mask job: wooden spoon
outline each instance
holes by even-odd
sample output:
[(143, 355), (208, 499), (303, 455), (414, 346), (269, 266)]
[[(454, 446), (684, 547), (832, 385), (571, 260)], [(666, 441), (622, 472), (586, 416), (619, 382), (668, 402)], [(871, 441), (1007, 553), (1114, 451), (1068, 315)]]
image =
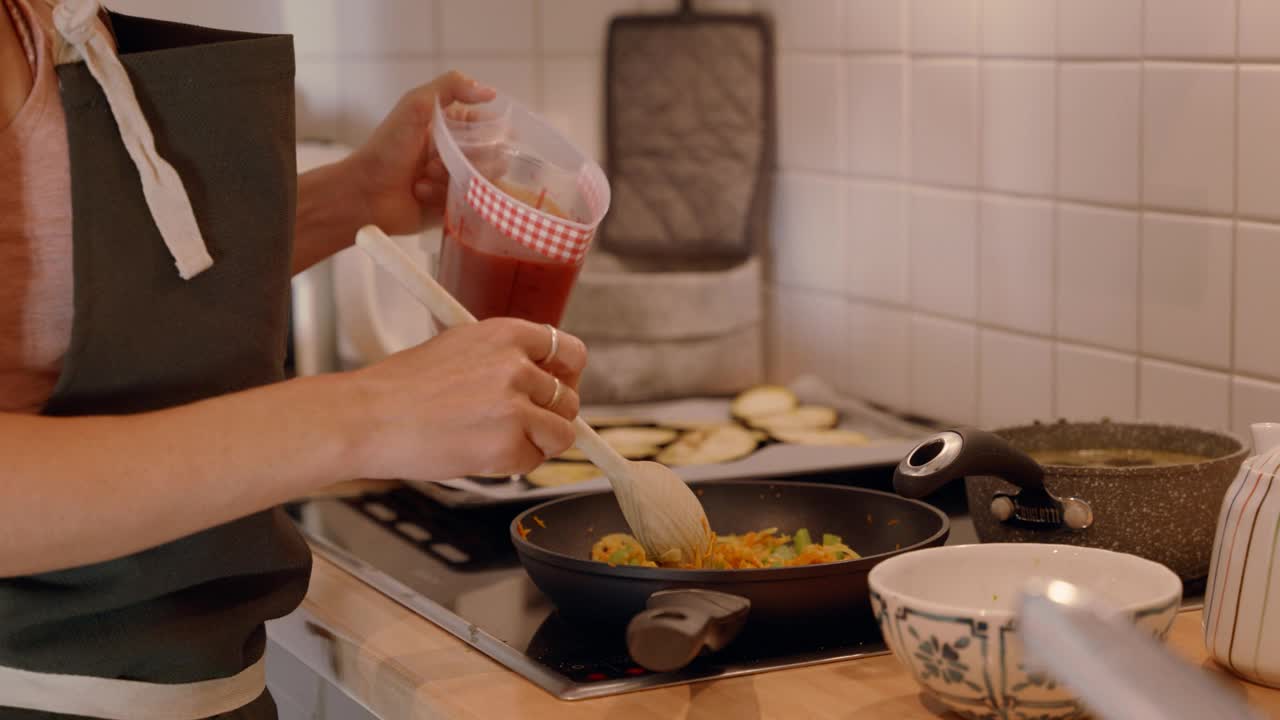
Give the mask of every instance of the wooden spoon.
[[(582, 418), (578, 417), (574, 422), (576, 445), (609, 479), (624, 516), (634, 536), (652, 559), (701, 566), (710, 551), (710, 531), (704, 510), (692, 490), (675, 472), (658, 463), (626, 460), (590, 427)], [(477, 322), (475, 317), (429, 274), (415, 264), (409, 255), (376, 226), (368, 225), (357, 231), (356, 244), (380, 266), (389, 272), (447, 328)]]

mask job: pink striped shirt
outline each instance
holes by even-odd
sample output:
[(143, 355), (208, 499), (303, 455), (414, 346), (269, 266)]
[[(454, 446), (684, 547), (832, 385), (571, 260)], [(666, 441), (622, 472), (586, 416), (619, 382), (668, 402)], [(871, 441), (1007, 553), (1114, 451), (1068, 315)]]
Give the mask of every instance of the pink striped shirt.
[(0, 0), (0, 4), (13, 20), (32, 71), (33, 89), (13, 120), (0, 130), (0, 412), (37, 412), (53, 392), (70, 338), (72, 314), (71, 187), (67, 138), (52, 53), (50, 10), (46, 3), (27, 0)]

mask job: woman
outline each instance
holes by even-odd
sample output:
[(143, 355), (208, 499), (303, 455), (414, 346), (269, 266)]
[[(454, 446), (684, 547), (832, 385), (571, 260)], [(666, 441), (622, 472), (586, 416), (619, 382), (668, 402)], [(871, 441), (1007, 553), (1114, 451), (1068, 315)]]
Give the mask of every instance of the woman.
[[(0, 717), (274, 718), (274, 707), (262, 684), (263, 621), (291, 611), (304, 594), (311, 556), (276, 505), (326, 485), (355, 477), (442, 479), (466, 473), (524, 472), (571, 446), (585, 349), (578, 338), (509, 318), (458, 328), (360, 371), (279, 382), (287, 278), (350, 244), (357, 228), (370, 222), (398, 234), (439, 221), (447, 178), (427, 139), (434, 106), (487, 101), (493, 92), (458, 73), (449, 73), (405, 95), (365, 145), (343, 161), (297, 177), (296, 211), (291, 191), (275, 206), (262, 199), (292, 184), (292, 110), (245, 116), (231, 132), (217, 136), (219, 104), (260, 97), (265, 107), (285, 108), (279, 92), (238, 93), (231, 81), (201, 87), (185, 124), (165, 116), (164, 73), (216, 65), (221, 77), (259, 78), (258, 59), (290, 47), (229, 35), (234, 42), (189, 42), (196, 50), (142, 37), (156, 30), (190, 40), (200, 33), (122, 19), (74, 32), (68, 19), (89, 4), (68, 1), (57, 24), (47, 0), (0, 0)], [(170, 152), (184, 179), (214, 264), (177, 279), (152, 226), (153, 197), (137, 187), (148, 168), (127, 163), (124, 144), (150, 136), (101, 122), (125, 111), (105, 103), (83, 63), (60, 63), (66, 45), (92, 60), (94, 38), (105, 39), (96, 52), (142, 42), (154, 57), (129, 69), (160, 144), (209, 155), (203, 164)], [(246, 150), (245, 165), (280, 173), (269, 183), (219, 155)], [(250, 137), (275, 117), (274, 152)]]

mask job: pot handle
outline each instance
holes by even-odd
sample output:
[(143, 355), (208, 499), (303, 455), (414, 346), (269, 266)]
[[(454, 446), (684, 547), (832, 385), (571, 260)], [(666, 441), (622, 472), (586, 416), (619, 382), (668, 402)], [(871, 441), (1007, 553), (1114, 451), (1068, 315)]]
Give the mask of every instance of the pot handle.
[(699, 589), (681, 589), (655, 592), (647, 601), (647, 609), (634, 617), (627, 626), (626, 637), (628, 650), (633, 660), (652, 672), (668, 672), (678, 670), (689, 664), (705, 648), (713, 652), (722, 649), (737, 636), (745, 624), (751, 604), (748, 599), (725, 593)]
[(950, 481), (966, 477), (983, 475), (999, 477), (1024, 489), (1043, 489), (1043, 468), (1033, 459), (996, 435), (972, 428), (962, 427), (938, 433), (922, 441), (896, 467), (893, 482), (895, 491), (904, 497), (919, 498), (932, 493)]

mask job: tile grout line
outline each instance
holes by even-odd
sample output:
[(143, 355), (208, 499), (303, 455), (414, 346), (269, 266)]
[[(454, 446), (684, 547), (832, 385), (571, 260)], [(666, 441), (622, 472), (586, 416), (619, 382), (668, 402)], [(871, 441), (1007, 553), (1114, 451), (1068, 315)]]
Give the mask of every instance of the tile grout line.
[(1245, 223), (1280, 228), (1280, 217), (1242, 216), (1190, 209), (1153, 205), (1126, 204), (1069, 197), (1006, 190), (975, 185), (952, 185), (926, 181), (914, 181), (906, 176), (897, 177), (865, 173), (844, 174), (832, 171), (793, 166), (774, 168), (780, 174), (837, 180), (849, 180), (870, 184), (893, 185), (904, 185), (917, 189), (944, 193), (971, 194), (998, 199), (1078, 206), (1086, 209), (1174, 216), (1230, 223), (1237, 221)]
[(1049, 334), (1053, 339), (1050, 346), (1050, 415), (1054, 418), (1061, 417), (1061, 389), (1059, 385), (1058, 331), (1058, 258), (1059, 232), (1058, 211), (1060, 192), (1059, 173), (1061, 154), (1059, 144), (1061, 103), (1060, 98), (1061, 85), (1060, 36), (1061, 31), (1060, 12), (1062, 0), (1054, 0), (1054, 41), (1052, 67), (1052, 75), (1054, 82), (1052, 103), (1053, 107), (1052, 115), (1053, 123), (1051, 184), (1053, 197), (1050, 203), (1050, 219), (1051, 223), (1049, 241), (1050, 263), (1049, 291), (1050, 295), (1050, 313)]
[(547, 11), (542, 0), (533, 0), (533, 56), (532, 60), (534, 80), (533, 85), (534, 102), (538, 112), (545, 115), (545, 68), (543, 28), (543, 15)]
[[(913, 101), (915, 62), (911, 52), (911, 14), (909, 10), (909, 0), (899, 3), (901, 54), (904, 69), (903, 88), (901, 103), (902, 120), (901, 124), (902, 141), (899, 153), (899, 173), (903, 181), (904, 200), (900, 209), (902, 233), (906, 246), (905, 290), (908, 304), (913, 305), (915, 297), (915, 284), (912, 273), (915, 250), (911, 229), (914, 203), (913, 141), (914, 105)], [(907, 397), (903, 399), (909, 411), (917, 411), (917, 398), (916, 377), (917, 373), (915, 316), (912, 310), (906, 312), (907, 326)]]
[(1137, 256), (1136, 301), (1136, 326), (1135, 399), (1134, 416), (1140, 420), (1144, 419), (1142, 386), (1144, 359), (1143, 329), (1144, 325), (1143, 280), (1143, 265), (1144, 255), (1146, 199), (1145, 186), (1146, 156), (1145, 139), (1146, 103), (1145, 93), (1146, 85), (1146, 40), (1147, 4), (1150, 0), (1142, 0), (1140, 7), (1142, 22), (1142, 31), (1139, 37), (1138, 92), (1138, 181)]
[[(848, 297), (826, 290), (793, 285), (777, 285), (779, 289), (806, 295), (840, 299), (852, 304), (880, 309), (886, 311), (915, 315), (955, 325), (967, 325), (975, 329), (1014, 336), (1028, 340), (1034, 340), (1053, 345), (1067, 345), (1109, 354), (1138, 359), (1138, 350), (1117, 347), (1075, 337), (1053, 335), (997, 323), (945, 314), (929, 310), (869, 296), (856, 296)], [(1149, 360), (1228, 377), (1238, 377), (1257, 380), (1273, 384), (1280, 384), (1280, 374), (1272, 376), (1236, 372), (1226, 366), (1218, 366), (1167, 355), (1148, 353), (1144, 357)]]
[(1237, 308), (1237, 265), (1240, 201), (1240, 132), (1242, 113), (1241, 93), (1240, 32), (1242, 19), (1239, 0), (1235, 0), (1236, 15), (1234, 24), (1235, 38), (1234, 48), (1235, 60), (1233, 109), (1232, 188), (1233, 207), (1228, 274), (1229, 279), (1228, 314), (1228, 363), (1231, 374), (1228, 381), (1227, 394), (1227, 411), (1226, 424), (1228, 428), (1234, 427), (1235, 411), (1235, 378), (1237, 360), (1235, 351), (1237, 326), (1236, 318)]
[[(976, 62), (975, 79), (975, 98), (976, 132), (975, 151), (976, 155), (975, 184), (984, 186), (986, 173), (985, 144), (985, 100), (987, 59), (981, 55), (984, 47), (984, 22), (987, 11), (987, 0), (980, 0), (978, 4), (977, 25), (975, 34), (979, 56)], [(984, 222), (983, 205), (980, 194), (974, 197), (975, 210), (974, 265), (973, 305), (975, 318), (981, 318), (982, 272), (981, 266)], [(975, 361), (974, 372), (975, 422), (983, 425), (984, 409), (987, 404), (983, 379), (985, 356), (984, 348), (986, 332), (980, 329), (976, 333)]]

